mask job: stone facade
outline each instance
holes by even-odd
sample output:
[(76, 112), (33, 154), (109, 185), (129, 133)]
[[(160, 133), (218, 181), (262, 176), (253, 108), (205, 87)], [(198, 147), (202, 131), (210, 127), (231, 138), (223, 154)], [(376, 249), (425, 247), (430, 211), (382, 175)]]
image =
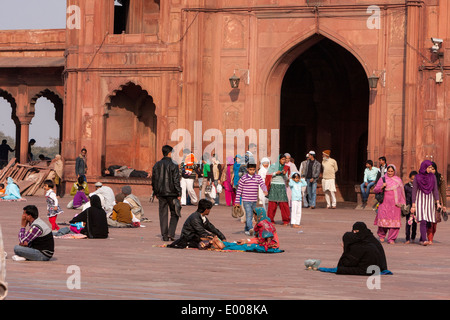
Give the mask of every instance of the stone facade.
[[(427, 157), (432, 157), (447, 180), (450, 175), (450, 99), (449, 92), (450, 46), (450, 7), (446, 1), (424, 1), (308, 0), (210, 0), (122, 1), (124, 8), (116, 8), (112, 0), (68, 0), (68, 27), (64, 30), (0, 31), (0, 57), (3, 61), (0, 82), (0, 94), (11, 103), (21, 142), (20, 159), (24, 162), (29, 122), (33, 115), (33, 101), (40, 96), (51, 96), (61, 110), (61, 146), (67, 181), (74, 180), (74, 162), (82, 146), (88, 150), (88, 180), (98, 180), (102, 168), (112, 164), (125, 164), (140, 170), (149, 170), (161, 156), (161, 147), (167, 143), (174, 145), (180, 142), (171, 140), (173, 130), (184, 127), (194, 136), (197, 120), (202, 122), (200, 137), (209, 129), (267, 130), (269, 147), (258, 154), (259, 158), (270, 154), (272, 144), (281, 146), (281, 151), (292, 153), (298, 166), (307, 151), (331, 149), (341, 168), (338, 177), (343, 199), (350, 199), (354, 184), (360, 181), (365, 159), (377, 160), (379, 156), (386, 156), (404, 178)], [(23, 61), (17, 67), (8, 67), (8, 58), (18, 57), (45, 61), (38, 67)], [(242, 79), (239, 88), (232, 89), (228, 80), (234, 73)], [(438, 53), (433, 53), (431, 37), (444, 39)], [(374, 75), (380, 78), (376, 88), (369, 88), (367, 78)], [(279, 138), (270, 134), (272, 129), (280, 129)], [(442, 73), (444, 82), (436, 81), (436, 75)], [(140, 191), (150, 193), (145, 184)], [(202, 142), (204, 148), (209, 144), (208, 140)]]

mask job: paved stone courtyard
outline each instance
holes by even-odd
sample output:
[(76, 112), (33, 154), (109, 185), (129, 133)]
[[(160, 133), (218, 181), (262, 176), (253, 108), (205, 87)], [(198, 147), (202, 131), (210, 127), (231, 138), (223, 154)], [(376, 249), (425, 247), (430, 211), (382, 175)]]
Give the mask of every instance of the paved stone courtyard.
[[(303, 261), (310, 258), (322, 259), (321, 267), (334, 267), (342, 253), (341, 238), (344, 232), (349, 231), (354, 221), (364, 221), (375, 233), (374, 212), (355, 210), (353, 203), (340, 203), (337, 210), (326, 210), (323, 204), (314, 209), (304, 209), (302, 218), (303, 230), (281, 226), (281, 212), (277, 212), (277, 228), (283, 253), (267, 254), (169, 249), (157, 247), (163, 243), (160, 238), (157, 202), (151, 203), (144, 199), (145, 213), (153, 221), (138, 229), (110, 229), (110, 238), (100, 240), (56, 239), (55, 257), (49, 262), (19, 262), (11, 260), (18, 233), (22, 208), (29, 203), (38, 206), (42, 218), (47, 222), (44, 197), (28, 197), (26, 202), (0, 202), (0, 222), (3, 234), (5, 249), (8, 253), (6, 276), (9, 292), (6, 300), (221, 300), (374, 300), (448, 299), (450, 295), (450, 222), (439, 223), (434, 245), (425, 247), (415, 244), (404, 245), (404, 222), (396, 245), (384, 245), (388, 261), (388, 267), (395, 275), (381, 277), (380, 289), (368, 289), (366, 276), (347, 276), (305, 270)], [(231, 208), (221, 205), (213, 208), (209, 218), (227, 237), (228, 241), (245, 238), (242, 222), (231, 217)], [(70, 288), (67, 284), (73, 274), (73, 266), (79, 267), (81, 289)], [(182, 216), (177, 227), (177, 237), (181, 230), (182, 224), (195, 207), (187, 206), (182, 208)], [(64, 213), (57, 218), (59, 222), (69, 220), (77, 212), (66, 208)], [(69, 196), (61, 199), (63, 208), (69, 202)]]

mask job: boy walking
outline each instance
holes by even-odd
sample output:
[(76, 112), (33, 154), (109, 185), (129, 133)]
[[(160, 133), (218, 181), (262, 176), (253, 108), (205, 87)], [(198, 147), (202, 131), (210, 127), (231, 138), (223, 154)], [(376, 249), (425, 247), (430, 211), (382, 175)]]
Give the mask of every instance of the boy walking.
[(241, 198), (243, 206), (245, 212), (246, 220), (244, 231), (246, 235), (251, 235), (253, 232), (253, 225), (252, 221), (253, 215), (253, 211), (256, 207), (258, 199), (259, 188), (261, 188), (266, 196), (268, 195), (267, 188), (263, 180), (260, 175), (256, 174), (256, 164), (252, 163), (247, 163), (247, 173), (240, 178), (236, 194), (235, 202), (235, 206), (240, 204)]
[[(410, 208), (408, 214), (406, 214), (406, 224), (405, 226), (406, 240), (405, 244), (409, 244), (411, 241), (414, 242), (416, 236), (417, 228), (417, 223), (415, 220), (414, 214), (411, 214), (410, 210)], [(409, 175), (409, 177), (410, 181), (405, 184), (404, 188), (405, 192), (406, 204), (407, 207), (409, 204), (409, 209), (412, 205), (412, 198), (413, 182), (415, 178), (416, 175), (418, 174), (417, 171), (412, 171)]]

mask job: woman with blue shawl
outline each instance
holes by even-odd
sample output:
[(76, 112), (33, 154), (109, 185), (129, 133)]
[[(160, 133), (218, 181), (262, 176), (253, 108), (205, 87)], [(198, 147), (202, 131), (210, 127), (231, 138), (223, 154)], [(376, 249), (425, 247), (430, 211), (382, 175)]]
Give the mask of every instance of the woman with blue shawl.
[(234, 159), (233, 170), (234, 175), (233, 178), (233, 186), (236, 190), (238, 185), (240, 177), (239, 175), (239, 171), (241, 164), (242, 160), (242, 156), (238, 155), (236, 155)]
[(0, 199), (3, 200), (16, 200), (21, 199), (21, 196), (19, 188), (11, 177), (8, 177), (7, 180), (7, 185), (5, 189), (5, 193), (2, 195), (0, 195)]
[(224, 250), (233, 250), (246, 251), (268, 253), (276, 253), (283, 252), (279, 247), (279, 241), (275, 226), (274, 225), (267, 216), (265, 209), (260, 206), (253, 211), (255, 220), (257, 222), (253, 229), (255, 234), (255, 237), (251, 239), (246, 239), (240, 240), (234, 243), (224, 242), (225, 246)]

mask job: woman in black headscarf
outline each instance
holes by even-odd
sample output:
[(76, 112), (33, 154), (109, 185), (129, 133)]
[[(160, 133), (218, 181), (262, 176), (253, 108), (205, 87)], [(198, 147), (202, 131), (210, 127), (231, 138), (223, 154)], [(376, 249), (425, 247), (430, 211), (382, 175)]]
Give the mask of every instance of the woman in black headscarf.
[(367, 275), (371, 274), (368, 269), (371, 266), (377, 266), (381, 269), (381, 259), (379, 251), (375, 245), (371, 242), (362, 240), (353, 232), (346, 232), (343, 237), (343, 244), (344, 248), (342, 256), (339, 260), (336, 273), (338, 274), (357, 275)]
[(357, 222), (353, 225), (352, 230), (352, 232), (355, 233), (358, 238), (363, 241), (374, 244), (377, 249), (378, 249), (380, 256), (380, 267), (381, 271), (386, 270), (388, 271), (386, 258), (383, 246), (380, 242), (367, 227), (367, 225), (363, 222)]
[(82, 212), (71, 220), (70, 223), (83, 222), (85, 223), (85, 227), (81, 231), (81, 233), (86, 235), (89, 238), (108, 238), (108, 227), (106, 213), (102, 207), (100, 198), (96, 195), (90, 196), (90, 207)]

